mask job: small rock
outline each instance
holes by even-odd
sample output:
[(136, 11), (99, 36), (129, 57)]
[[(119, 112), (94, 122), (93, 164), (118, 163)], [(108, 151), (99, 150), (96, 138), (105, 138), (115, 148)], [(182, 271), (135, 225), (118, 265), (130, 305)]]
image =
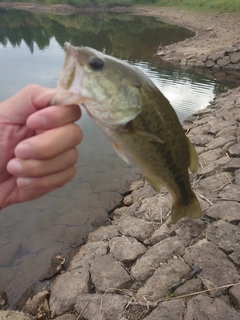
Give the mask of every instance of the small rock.
[(137, 293), (137, 298), (142, 301), (146, 302), (145, 297), (149, 301), (156, 301), (159, 299), (164, 297), (164, 295), (173, 284), (177, 283), (180, 279), (191, 271), (191, 269), (184, 261), (171, 259), (166, 263), (164, 263), (158, 268), (156, 270), (150, 278), (145, 282), (144, 286), (139, 289)]
[(85, 318), (83, 319), (90, 320), (98, 319), (105, 320), (120, 320), (125, 308), (129, 301), (129, 298), (123, 295), (113, 294), (108, 293), (104, 294), (87, 294), (79, 296), (75, 305), (75, 310)]
[(223, 166), (223, 170), (226, 171), (236, 171), (234, 170), (239, 169), (239, 159), (235, 158), (232, 159), (224, 165)]
[(0, 319), (3, 320), (33, 320), (33, 318), (29, 315), (25, 314), (21, 312), (9, 310), (5, 310), (7, 311), (0, 310)]
[(236, 63), (240, 62), (240, 52), (234, 52), (231, 56), (231, 62), (235, 64)]
[(223, 146), (228, 143), (232, 141), (235, 141), (236, 139), (236, 138), (232, 136), (227, 136), (229, 137), (219, 137), (214, 139), (210, 139), (212, 140), (206, 145), (209, 149), (213, 149), (212, 150)]
[[(204, 286), (209, 289), (222, 286), (235, 281), (239, 278), (239, 274), (235, 267), (233, 263), (231, 263), (226, 255), (214, 244), (204, 239), (196, 243), (192, 246), (185, 249), (184, 260), (193, 267), (195, 265), (199, 265), (202, 270), (198, 276), (202, 281)], [(209, 292), (211, 296), (221, 295), (221, 289)]]
[(97, 257), (92, 263), (90, 267), (91, 278), (97, 292), (104, 292), (111, 288), (121, 288), (128, 284), (132, 280), (127, 272), (117, 260), (113, 258), (112, 254), (108, 254), (108, 255)]
[(146, 247), (139, 242), (134, 238), (130, 237), (115, 237), (110, 240), (109, 243), (110, 252), (111, 252), (114, 258), (124, 263), (128, 263), (134, 261), (141, 255), (146, 251)]
[(154, 197), (143, 199), (141, 205), (138, 209), (135, 215), (137, 218), (141, 218), (150, 221), (157, 221), (157, 222), (165, 220), (167, 215), (171, 210), (171, 201), (172, 203), (171, 197), (169, 193), (167, 194), (161, 193), (154, 196)]
[(101, 192), (99, 195), (99, 199), (101, 204), (103, 208), (109, 212), (111, 211), (122, 202), (123, 198), (123, 197), (120, 193), (111, 191), (104, 191), (106, 192)]
[(206, 230), (206, 238), (215, 244), (226, 253), (229, 254), (233, 252), (235, 250), (239, 250), (240, 253), (240, 227), (234, 225), (224, 221), (225, 220), (220, 220), (209, 224)]
[(214, 66), (215, 64), (216, 63), (212, 60), (207, 60), (206, 64), (205, 64), (207, 68), (210, 68)]
[(238, 185), (240, 185), (240, 169), (239, 169), (235, 171), (235, 183)]
[(205, 66), (204, 62), (200, 61), (196, 61), (195, 63), (195, 67), (200, 67), (201, 68)]
[[(240, 143), (236, 144), (230, 147), (228, 150), (229, 155), (233, 157), (240, 157)], [(239, 165), (240, 167), (240, 162)]]
[(218, 60), (217, 63), (220, 67), (222, 67), (228, 65), (230, 62), (230, 57), (228, 56), (227, 56), (223, 57), (223, 58)]
[(41, 318), (48, 319), (50, 315), (50, 312), (47, 298), (49, 294), (49, 293), (47, 290), (43, 290), (45, 291), (38, 292), (33, 298), (29, 298), (26, 303), (22, 310), (23, 312), (31, 314), (33, 316), (37, 316), (37, 319), (43, 319)]
[(108, 225), (110, 226), (103, 226), (94, 231), (90, 233), (89, 233), (88, 237), (88, 241), (90, 242), (94, 242), (108, 240), (119, 235), (118, 232), (117, 227), (113, 225)]
[(239, 71), (240, 69), (240, 63), (237, 63), (233, 65), (232, 69), (235, 70)]
[(190, 139), (193, 144), (197, 146), (204, 146), (212, 140), (212, 136), (208, 135), (199, 135), (197, 136), (191, 136)]
[(230, 126), (228, 127), (223, 129), (216, 134), (216, 137), (225, 136), (235, 136), (237, 129), (237, 127), (235, 126)]
[(148, 184), (143, 187), (133, 191), (132, 194), (133, 199), (133, 203), (137, 202), (143, 199), (145, 199), (149, 197), (151, 197), (157, 194), (157, 192), (153, 190), (153, 188)]
[(221, 70), (221, 68), (217, 65), (215, 64), (212, 68), (212, 70), (216, 72)]
[(199, 156), (199, 161), (204, 167), (210, 163), (220, 158), (224, 155), (224, 150), (223, 152), (222, 148), (218, 148), (214, 150), (210, 150), (203, 153)]
[[(204, 196), (212, 201), (216, 201), (218, 199), (221, 192), (217, 191), (220, 189), (232, 179), (232, 175), (230, 173), (226, 172), (221, 172), (213, 175), (200, 180), (197, 184), (196, 186), (199, 190), (200, 194)], [(232, 199), (228, 199), (226, 200), (230, 200)]]
[[(185, 320), (210, 320), (208, 319), (225, 320), (229, 319), (235, 320), (239, 319), (239, 313), (232, 307), (226, 304), (223, 300), (217, 299), (213, 299), (206, 295), (203, 294), (201, 295), (196, 296), (188, 301), (187, 306), (186, 313), (184, 319)], [(197, 309), (197, 314), (196, 312)]]
[(239, 221), (240, 223), (240, 205), (238, 202), (234, 201), (217, 201), (214, 205), (207, 210), (205, 214), (210, 217), (216, 219), (224, 219), (225, 221), (238, 223)]
[(5, 291), (1, 291), (3, 292), (0, 292), (0, 309), (2, 309), (6, 306), (7, 308), (8, 303), (8, 299), (7, 295)]
[(226, 200), (239, 201), (240, 197), (240, 187), (239, 185), (235, 185), (231, 184), (227, 186), (220, 192), (219, 191), (218, 198), (219, 198), (223, 200)]
[(151, 244), (155, 244), (158, 243), (171, 235), (173, 236), (175, 232), (175, 227), (171, 222), (171, 218), (169, 217), (159, 228), (155, 230), (150, 239)]
[(94, 259), (99, 256), (105, 255), (107, 252), (108, 248), (108, 244), (102, 241), (98, 241), (100, 242), (90, 242), (80, 248), (79, 252), (75, 255), (71, 262), (69, 267), (68, 271), (76, 270), (75, 269), (84, 267), (89, 266)]
[(187, 280), (184, 284), (177, 288), (174, 292), (174, 296), (178, 296), (185, 295), (192, 293), (201, 291), (202, 289), (202, 284), (201, 280), (197, 278), (192, 278), (194, 279)]
[(169, 301), (165, 301), (159, 304), (144, 320), (182, 320), (184, 316), (185, 306), (184, 300), (182, 299), (177, 299), (179, 300)]
[(167, 261), (175, 255), (180, 255), (183, 253), (184, 249), (191, 239), (188, 237), (181, 237), (175, 236), (173, 237), (167, 238), (149, 248), (147, 252), (143, 256), (137, 260), (136, 264), (132, 267), (131, 271), (131, 275), (138, 281), (142, 282), (149, 278), (159, 266), (163, 262)]
[(128, 206), (132, 205), (133, 201), (133, 198), (131, 194), (128, 194), (130, 195), (125, 196), (123, 200), (124, 205)]
[(240, 310), (240, 285), (235, 285), (237, 286), (234, 286), (229, 290), (229, 294), (233, 303), (234, 307), (238, 310)]
[(183, 218), (185, 219), (181, 219), (175, 227), (175, 232), (177, 236), (182, 237), (190, 237), (195, 238), (199, 236), (205, 229), (205, 223), (199, 219), (193, 220), (194, 219)]
[(151, 222), (146, 221), (142, 219), (140, 219), (133, 217), (126, 217), (117, 227), (119, 232), (123, 235), (133, 237), (140, 241), (143, 241), (150, 236), (154, 229), (154, 224)]
[(71, 311), (74, 305), (79, 294), (88, 293), (89, 275), (89, 270), (86, 268), (82, 268), (68, 272), (67, 272), (57, 277), (55, 281), (51, 284), (51, 293), (49, 303), (51, 312), (53, 312), (57, 315), (60, 315), (65, 312)]
[(139, 202), (133, 203), (130, 207), (124, 206), (120, 208), (115, 209), (112, 215), (114, 216), (112, 217), (116, 217), (120, 219), (125, 217), (126, 216), (134, 216), (135, 214), (135, 213), (140, 206), (142, 204)]
[(144, 180), (138, 180), (133, 182), (132, 182), (130, 186), (129, 190), (132, 191), (136, 190), (144, 186), (145, 182)]

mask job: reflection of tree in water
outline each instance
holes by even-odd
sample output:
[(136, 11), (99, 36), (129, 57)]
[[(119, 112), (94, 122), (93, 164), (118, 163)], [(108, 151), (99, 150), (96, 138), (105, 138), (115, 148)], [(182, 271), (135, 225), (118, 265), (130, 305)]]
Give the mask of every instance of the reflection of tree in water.
[(34, 15), (28, 12), (23, 11), (11, 10), (7, 10), (1, 9), (0, 12), (1, 19), (0, 20), (0, 41), (5, 47), (9, 41), (13, 47), (20, 46), (21, 42), (24, 41), (28, 47), (33, 54), (34, 41), (38, 45), (39, 49), (43, 49), (49, 45), (49, 40), (51, 36), (48, 30), (42, 26)]
[(22, 39), (33, 53), (34, 43), (38, 44), (39, 49), (43, 49), (49, 45), (50, 39), (53, 35), (62, 47), (65, 41), (69, 41), (76, 45), (91, 46), (101, 51), (106, 49), (106, 53), (113, 54), (120, 58), (125, 59), (133, 57), (142, 61), (146, 55), (149, 57), (149, 51), (155, 52), (160, 42), (164, 45), (173, 42), (185, 39), (193, 34), (191, 31), (171, 25), (166, 24), (151, 17), (134, 16), (128, 15), (100, 13), (88, 14), (79, 14), (68, 16), (62, 16), (50, 14), (39, 15), (24, 11), (0, 9), (0, 41), (5, 47), (8, 41), (14, 46), (20, 46)]

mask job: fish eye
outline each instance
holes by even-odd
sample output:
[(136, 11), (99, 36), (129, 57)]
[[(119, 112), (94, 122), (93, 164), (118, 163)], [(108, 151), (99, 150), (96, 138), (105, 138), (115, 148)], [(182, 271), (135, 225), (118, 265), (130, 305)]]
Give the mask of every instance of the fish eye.
[(101, 70), (104, 66), (104, 62), (101, 58), (95, 57), (94, 57), (90, 59), (89, 64), (91, 68), (95, 71)]

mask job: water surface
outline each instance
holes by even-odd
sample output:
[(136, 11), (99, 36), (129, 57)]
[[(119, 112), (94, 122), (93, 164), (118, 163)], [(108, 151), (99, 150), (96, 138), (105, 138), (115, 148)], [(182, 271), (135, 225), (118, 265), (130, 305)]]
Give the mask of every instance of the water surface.
[[(218, 91), (222, 90), (224, 85), (205, 77), (183, 69), (179, 69), (155, 57), (154, 54), (160, 44), (165, 45), (182, 40), (193, 35), (191, 31), (164, 23), (154, 18), (119, 14), (98, 13), (93, 15), (84, 13), (65, 17), (50, 14), (40, 15), (22, 11), (8, 10), (0, 10), (0, 101), (9, 97), (29, 83), (34, 83), (54, 88), (59, 77), (64, 58), (63, 43), (68, 40), (75, 45), (89, 46), (127, 61), (147, 74), (172, 103), (181, 121), (195, 111), (205, 107)], [(70, 247), (80, 243), (82, 238), (97, 226), (108, 223), (107, 210), (121, 200), (121, 195), (130, 181), (135, 180), (139, 172), (134, 166), (129, 166), (116, 156), (108, 140), (83, 111), (82, 119), (77, 123), (83, 128), (84, 140), (78, 148), (79, 152), (78, 171), (73, 181), (63, 188), (34, 201), (11, 206), (1, 211), (0, 218), (0, 291), (7, 291), (12, 305), (28, 286), (39, 278), (49, 265), (53, 254), (59, 252), (66, 254)]]

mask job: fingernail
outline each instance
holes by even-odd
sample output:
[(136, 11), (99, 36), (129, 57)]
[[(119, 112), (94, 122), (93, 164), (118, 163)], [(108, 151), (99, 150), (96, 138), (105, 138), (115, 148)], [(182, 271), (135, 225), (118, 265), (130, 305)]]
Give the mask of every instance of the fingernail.
[(18, 160), (14, 159), (12, 160), (8, 163), (7, 168), (8, 172), (14, 175), (17, 175), (22, 173), (22, 166), (20, 162)]
[(19, 177), (17, 180), (17, 185), (20, 187), (24, 187), (31, 186), (31, 179), (22, 177)]
[(16, 147), (15, 152), (15, 154), (18, 158), (25, 159), (31, 158), (32, 154), (30, 146), (27, 144), (20, 144), (20, 145)]

